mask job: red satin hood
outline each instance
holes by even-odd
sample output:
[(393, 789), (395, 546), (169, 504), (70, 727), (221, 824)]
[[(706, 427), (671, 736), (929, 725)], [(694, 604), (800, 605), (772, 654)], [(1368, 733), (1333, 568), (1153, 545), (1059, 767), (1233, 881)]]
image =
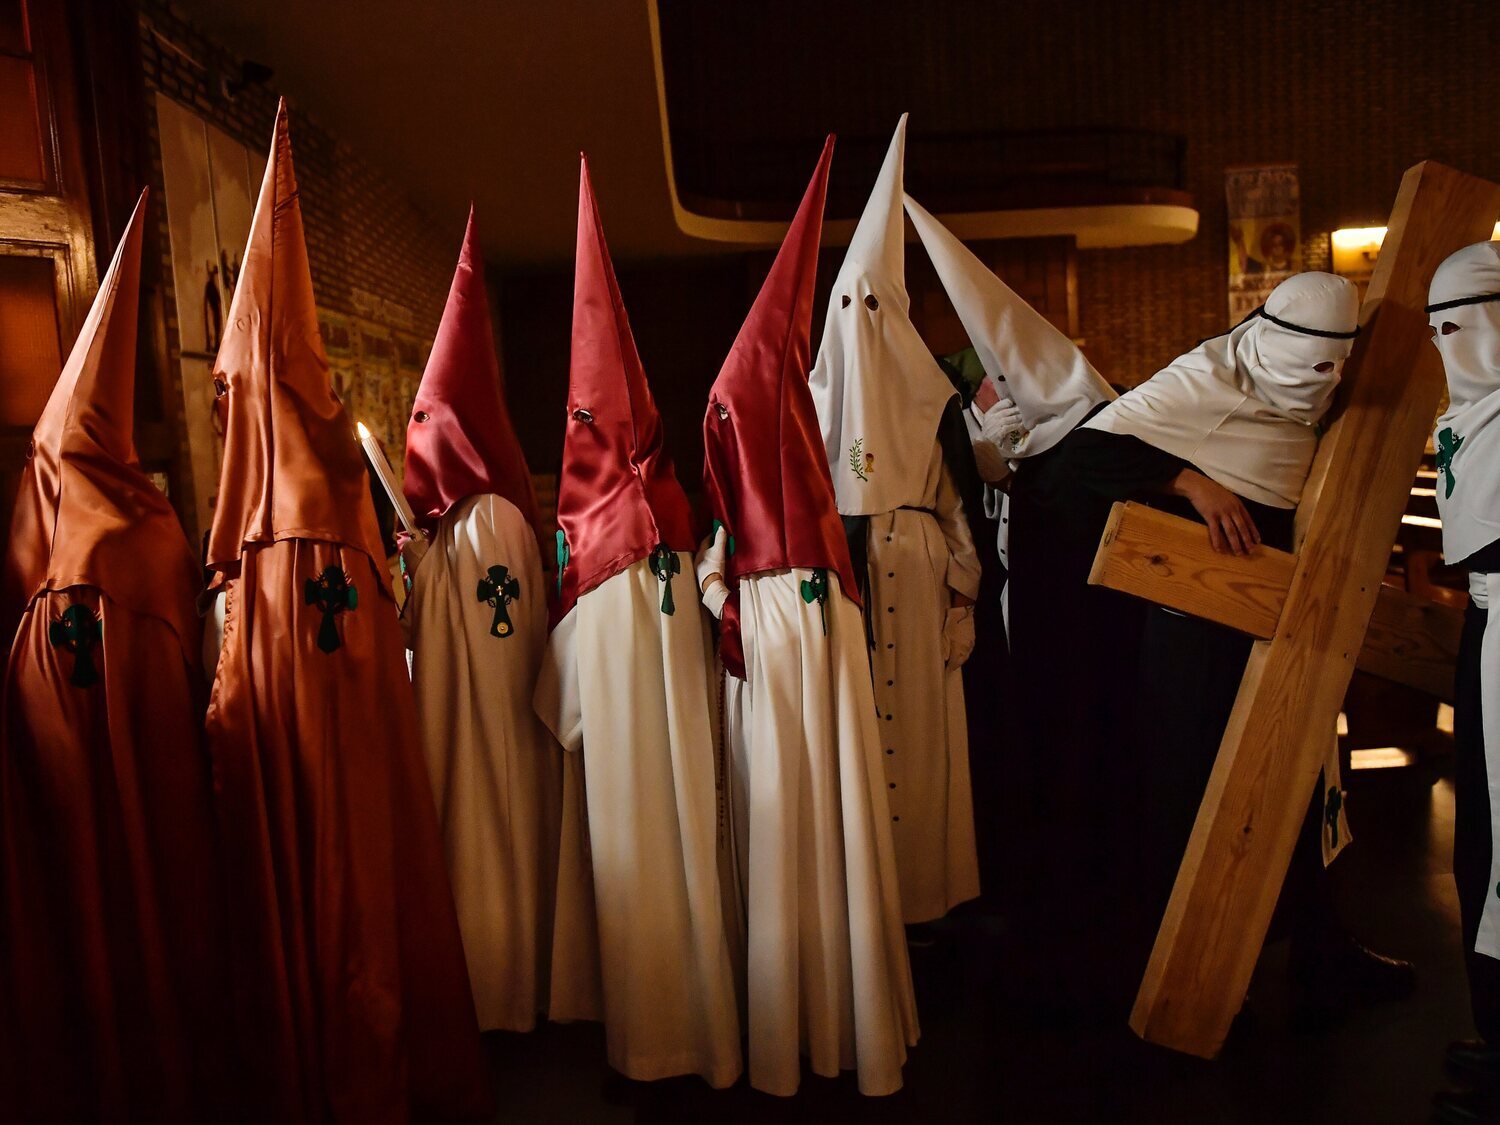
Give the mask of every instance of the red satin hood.
[(539, 524), (530, 471), (507, 409), (472, 206), (463, 244), (444, 312), (415, 401), (407, 432), (404, 491), (420, 526), (431, 536), (442, 516), (455, 504), (472, 495), (497, 494), (515, 505), (534, 529)]
[(6, 646), (23, 609), (39, 591), (89, 585), (133, 611), (158, 617), (173, 627), (190, 658), (195, 660), (199, 634), (193, 598), (201, 582), (199, 569), (172, 507), (140, 467), (132, 437), (141, 253), (147, 194), (143, 191), (82, 329), (33, 432), (31, 450), (20, 484), (5, 562), (2, 602)]
[(216, 382), (223, 387), (219, 408), (225, 421), (224, 459), (208, 550), (208, 566), (232, 574), (246, 545), (294, 538), (346, 543), (381, 561), (384, 557), (362, 457), (350, 418), (333, 391), (320, 336), (284, 101), (277, 112), (272, 148), (214, 371)]
[(566, 547), (566, 563), (561, 572), (557, 616), (565, 615), (579, 597), (663, 545), (676, 552), (694, 549), (690, 506), (662, 444), (662, 428), (633, 339), (607, 250), (585, 160), (581, 169), (569, 399), (558, 499), (558, 522)]
[(837, 572), (845, 595), (859, 600), (808, 377), (811, 364), (810, 331), (824, 198), (834, 141), (830, 137), (786, 237), (711, 392), (705, 419), (705, 503), (710, 515), (725, 525), (735, 548), (726, 561), (730, 586), (741, 577), (788, 567), (824, 568)]

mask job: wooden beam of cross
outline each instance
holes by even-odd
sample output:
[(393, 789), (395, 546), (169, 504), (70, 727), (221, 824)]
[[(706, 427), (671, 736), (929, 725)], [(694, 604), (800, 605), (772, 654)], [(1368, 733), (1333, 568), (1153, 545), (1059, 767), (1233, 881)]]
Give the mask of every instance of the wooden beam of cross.
[[(1260, 639), (1252, 652), (1131, 1017), (1131, 1026), (1147, 1040), (1202, 1057), (1217, 1055), (1247, 990), (1308, 803), (1377, 602), (1391, 547), (1445, 382), (1423, 310), (1429, 281), (1443, 258), (1463, 246), (1488, 237), (1500, 215), (1500, 187), (1429, 161), (1409, 169), (1402, 181), (1360, 317), (1362, 332), (1346, 365), (1332, 424), (1322, 441), (1297, 515), (1296, 554), (1267, 564), (1278, 576), (1257, 590), (1233, 577), (1238, 571), (1199, 568), (1201, 589), (1177, 594), (1174, 603), (1192, 613), (1223, 620), (1233, 612), (1225, 603), (1250, 605)], [(1123, 539), (1106, 537), (1097, 566), (1107, 575)]]
[[(1088, 581), (1230, 627), (1261, 641), (1273, 638), (1296, 566), (1296, 554), (1262, 547), (1249, 556), (1226, 555), (1212, 550), (1202, 525), (1139, 503), (1114, 504)], [(1451, 702), (1454, 672), (1464, 615), (1459, 608), (1425, 599), (1389, 585), (1381, 585), (1356, 664), (1358, 669)]]

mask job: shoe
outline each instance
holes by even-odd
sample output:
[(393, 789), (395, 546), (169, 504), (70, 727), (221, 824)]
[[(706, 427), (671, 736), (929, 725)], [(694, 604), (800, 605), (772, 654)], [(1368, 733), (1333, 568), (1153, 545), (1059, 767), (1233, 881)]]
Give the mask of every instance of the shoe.
[(1469, 1083), (1485, 1087), (1500, 1085), (1500, 1048), (1481, 1039), (1454, 1041), (1445, 1051), (1445, 1065), (1450, 1074)]
[(1491, 1095), (1477, 1091), (1442, 1091), (1433, 1098), (1434, 1113), (1433, 1120), (1440, 1125), (1496, 1125), (1500, 1120), (1500, 1103)]
[(1416, 971), (1412, 963), (1373, 952), (1347, 934), (1339, 934), (1325, 941), (1294, 943), (1289, 965), (1299, 1007), (1338, 1012), (1373, 1003), (1405, 999), (1415, 991)]

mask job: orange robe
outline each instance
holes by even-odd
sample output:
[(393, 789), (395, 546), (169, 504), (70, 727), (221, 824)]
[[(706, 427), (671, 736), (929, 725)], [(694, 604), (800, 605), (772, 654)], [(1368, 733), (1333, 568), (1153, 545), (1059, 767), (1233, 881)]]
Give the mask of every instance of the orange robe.
[[(376, 1123), (484, 1117), (488, 1099), (470, 990), (392, 597), (383, 569), (360, 549), (327, 542), (285, 539), (244, 550), (239, 577), (226, 584), (224, 636), (208, 721), (224, 835), (230, 845), (227, 881), (235, 889), (234, 994), (247, 1061), (253, 1121), (324, 1121)], [(332, 565), (348, 575), (359, 604), (336, 615), (341, 646), (330, 654), (317, 646), (324, 614), (306, 601), (306, 583)]]
[(131, 436), (140, 251), (144, 205), (133, 216), (80, 336), (34, 431), (31, 457), (23, 475), (0, 583), (7, 653), (0, 688), (0, 1122), (201, 1122), (219, 1117), (220, 1067), (226, 1055), (217, 1008), (224, 988), (209, 774), (200, 728), (205, 694), (194, 598), (201, 574), (170, 505), (139, 468)]
[(223, 595), (224, 629), (206, 721), (222, 826), (230, 908), (233, 1000), (247, 1122), (373, 1124), (482, 1119), (490, 1110), (488, 1081), (394, 602), (353, 423), (333, 392), (319, 335), (286, 117), (283, 106), (215, 371), (225, 425), (224, 463), (207, 552), (213, 590)]

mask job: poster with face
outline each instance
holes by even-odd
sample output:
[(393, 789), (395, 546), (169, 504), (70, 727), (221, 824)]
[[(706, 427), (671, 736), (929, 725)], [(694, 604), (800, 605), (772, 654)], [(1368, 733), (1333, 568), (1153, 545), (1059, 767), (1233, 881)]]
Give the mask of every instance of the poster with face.
[(1295, 164), (1280, 164), (1226, 169), (1226, 196), (1229, 236), (1228, 291), (1230, 323), (1236, 324), (1261, 304), (1278, 283), (1301, 270), (1300, 203), (1298, 170)]

